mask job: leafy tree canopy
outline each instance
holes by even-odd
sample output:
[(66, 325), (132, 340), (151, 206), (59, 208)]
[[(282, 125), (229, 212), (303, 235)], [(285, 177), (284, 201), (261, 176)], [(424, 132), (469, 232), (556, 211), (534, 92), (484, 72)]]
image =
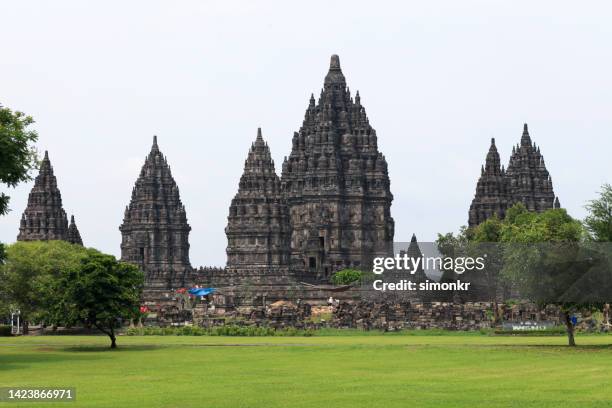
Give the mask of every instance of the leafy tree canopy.
[(140, 299), (145, 276), (135, 265), (119, 262), (112, 255), (106, 255), (90, 249), (82, 260), (79, 268), (69, 269), (56, 281), (52, 290), (54, 302), (48, 307), (47, 320), (59, 325), (71, 325), (79, 323), (94, 327), (109, 336), (111, 343), (111, 348), (116, 348), (116, 338), (115, 329), (120, 325), (121, 321), (137, 318), (139, 314)]
[(135, 266), (117, 261), (113, 256), (62, 241), (34, 241), (32, 242), (18, 242), (7, 247), (6, 262), (0, 268), (1, 295), (6, 300), (4, 308), (20, 309), (24, 322), (36, 321), (65, 326), (83, 324), (88, 327), (96, 327), (111, 338), (111, 347), (116, 347), (115, 329), (122, 319), (131, 319), (138, 316), (141, 295), (144, 278), (142, 272)]
[(612, 186), (609, 184), (604, 184), (598, 198), (591, 201), (585, 206), (589, 213), (584, 222), (586, 228), (590, 236), (594, 241), (603, 242), (612, 242)]
[[(29, 128), (35, 121), (21, 112), (13, 112), (9, 109), (0, 105), (0, 184), (4, 184), (9, 187), (14, 187), (21, 182), (31, 180), (31, 170), (37, 167), (38, 162), (34, 144), (38, 138), (37, 132)], [(5, 215), (8, 211), (9, 196), (4, 193), (0, 193), (0, 215)]]
[(34, 241), (30, 242), (19, 242), (6, 246), (6, 259), (4, 265), (0, 266), (0, 278), (6, 302), (11, 308), (20, 310), (24, 321), (33, 321), (39, 319), (42, 313), (52, 301), (50, 289), (55, 281), (66, 271), (78, 269), (87, 252), (85, 248), (62, 241)]

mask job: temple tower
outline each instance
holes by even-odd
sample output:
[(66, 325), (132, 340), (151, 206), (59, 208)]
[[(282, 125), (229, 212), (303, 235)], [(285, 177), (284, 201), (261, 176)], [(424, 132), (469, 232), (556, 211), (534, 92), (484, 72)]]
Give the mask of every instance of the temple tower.
[(378, 151), (376, 131), (371, 127), (358, 93), (352, 98), (341, 69), (338, 56), (333, 55), (318, 102), (311, 96), (302, 126), (293, 136), (291, 153), (283, 163), (281, 182), (290, 212), (291, 238), (291, 263), (293, 268), (305, 270), (312, 278), (325, 279), (336, 270), (346, 267), (369, 268), (374, 257), (392, 255), (394, 223), (390, 213), (392, 197), (385, 157)]
[(508, 180), (506, 177), (505, 170), (500, 164), (500, 158), (495, 143), (495, 139), (492, 137), (490, 147), (486, 157), (486, 163), (481, 169), (481, 175), (477, 183), (475, 196), (470, 206), (468, 226), (476, 226), (494, 215), (501, 219), (505, 217), (505, 212), (508, 207), (509, 200), (508, 191)]
[(290, 236), (289, 227), (288, 210), (282, 195), (280, 180), (276, 173), (268, 145), (263, 139), (261, 129), (258, 129), (257, 136), (249, 151), (240, 180), (238, 190), (230, 205), (227, 227), (225, 231), (228, 239), (227, 254), (227, 268), (231, 274), (239, 269), (259, 269), (263, 273), (275, 268), (287, 267), (289, 259), (289, 240)]
[(71, 215), (70, 223), (67, 231), (67, 235), (66, 240), (71, 243), (76, 244), (83, 246), (83, 242), (79, 231), (76, 225), (74, 215)]
[(524, 124), (523, 132), (520, 143), (513, 150), (507, 170), (507, 174), (509, 186), (509, 190), (512, 200), (512, 204), (522, 202), (528, 210), (541, 212), (550, 209), (560, 207), (559, 203), (554, 194), (551, 177), (545, 166), (544, 159), (540, 152), (540, 149), (531, 140), (528, 130), (528, 125)]
[(140, 266), (145, 274), (145, 291), (164, 290), (184, 286), (190, 275), (189, 248), (188, 236), (191, 229), (187, 221), (185, 208), (180, 199), (178, 188), (166, 159), (159, 149), (156, 136), (153, 137), (153, 145), (133, 189), (130, 203), (126, 208), (123, 223), (119, 228), (122, 234), (121, 253), (121, 260)]
[[(420, 249), (417, 238), (415, 234), (413, 234), (409, 245), (406, 251), (406, 255), (410, 258), (415, 259), (423, 258), (423, 255)], [(426, 281), (428, 277), (425, 272), (423, 263), (421, 262), (412, 276), (411, 280), (418, 283)]]
[(481, 170), (481, 175), (477, 183), (476, 192), (469, 211), (468, 224), (471, 227), (478, 225), (495, 214), (501, 219), (505, 217), (506, 210), (519, 202), (523, 203), (528, 210), (540, 212), (554, 208), (560, 208), (559, 199), (555, 196), (550, 175), (546, 168), (540, 149), (532, 141), (528, 131), (528, 127), (525, 123), (520, 143), (513, 148), (507, 170), (500, 166), (500, 160), (493, 138), (486, 160), (486, 164)]
[(23, 241), (48, 240), (67, 240), (68, 234), (68, 226), (67, 215), (63, 208), (61, 194), (58, 188), (56, 178), (46, 150), (40, 166), (39, 173), (35, 179), (34, 185), (29, 195), (27, 206), (22, 215), (17, 241)]

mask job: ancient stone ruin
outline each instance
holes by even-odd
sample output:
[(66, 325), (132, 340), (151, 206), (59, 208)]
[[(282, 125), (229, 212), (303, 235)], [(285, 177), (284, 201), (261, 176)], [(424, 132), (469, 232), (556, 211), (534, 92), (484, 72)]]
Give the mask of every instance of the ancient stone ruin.
[(140, 266), (145, 274), (145, 285), (147, 294), (173, 287), (180, 287), (193, 283), (189, 281), (192, 269), (189, 260), (189, 245), (188, 238), (191, 228), (187, 221), (185, 208), (180, 199), (178, 186), (173, 178), (166, 159), (159, 149), (155, 135), (151, 150), (147, 157), (133, 189), (130, 203), (126, 208), (123, 222), (119, 229), (122, 235), (121, 250), (121, 260)]
[(293, 136), (291, 153), (283, 163), (281, 182), (289, 210), (291, 231), (291, 264), (293, 268), (303, 269), (316, 279), (326, 279), (335, 271), (346, 267), (369, 268), (374, 257), (391, 255), (394, 233), (394, 222), (390, 212), (392, 197), (385, 156), (378, 150), (376, 131), (371, 127), (358, 91), (353, 99), (347, 86), (337, 55), (333, 55), (318, 102), (311, 96), (302, 126)]
[(27, 206), (22, 215), (17, 241), (56, 240), (62, 240), (81, 245), (83, 244), (73, 216), (69, 226), (66, 213), (63, 208), (61, 195), (47, 151), (46, 150), (39, 169), (39, 173), (29, 194)]
[[(311, 96), (301, 127), (293, 135), (291, 152), (286, 156), (279, 176), (260, 128), (248, 152), (236, 194), (230, 203), (226, 229), (227, 243), (227, 263), (225, 267), (192, 267), (189, 258), (189, 235), (191, 228), (167, 159), (160, 151), (156, 136), (135, 184), (121, 226), (121, 259), (139, 266), (145, 273), (145, 303), (178, 321), (186, 315), (175, 303), (177, 289), (196, 285), (216, 288), (216, 313), (254, 314), (258, 320), (272, 316), (286, 323), (306, 314), (310, 305), (324, 306), (330, 297), (341, 303), (334, 318), (337, 326), (366, 324), (383, 327), (388, 320), (432, 322), (414, 325), (434, 327), (443, 317), (454, 316), (454, 329), (467, 327), (457, 316), (470, 316), (470, 328), (489, 323), (482, 306), (453, 306), (454, 295), (428, 312), (423, 304), (433, 304), (426, 294), (396, 299), (393, 305), (357, 284), (338, 287), (328, 283), (332, 273), (344, 268), (370, 269), (373, 258), (393, 256), (394, 221), (391, 215), (392, 196), (386, 160), (378, 148), (376, 132), (370, 124), (359, 94), (351, 95), (337, 55), (333, 55), (318, 100)], [(531, 211), (542, 211), (560, 206), (539, 148), (532, 142), (526, 124), (519, 145), (514, 147), (507, 170), (502, 165), (493, 139), (469, 211), (469, 225), (474, 226), (494, 215), (503, 218), (507, 208), (520, 201)], [(50, 160), (46, 152), (22, 218), (18, 240), (40, 240), (61, 239), (83, 245), (73, 217), (68, 222)], [(414, 234), (406, 251), (410, 257), (420, 257), (421, 252)], [(420, 283), (429, 278), (421, 268), (410, 277)], [(371, 311), (364, 310), (358, 301), (376, 303)], [(270, 308), (272, 303), (292, 301), (297, 307), (282, 303), (282, 307)], [(404, 275), (392, 272), (385, 279), (405, 279)], [(371, 317), (358, 317), (367, 312)]]
[(477, 183), (475, 196), (470, 207), (468, 221), (468, 226), (476, 226), (496, 214), (502, 220), (505, 216), (506, 210), (519, 202), (523, 203), (528, 210), (540, 212), (554, 208), (560, 208), (559, 200), (554, 194), (551, 177), (546, 168), (540, 149), (533, 143), (530, 137), (527, 124), (524, 124), (524, 130), (519, 144), (514, 146), (507, 169), (500, 165), (500, 158), (495, 143), (495, 139), (491, 139), (491, 145), (486, 157), (486, 162), (481, 171), (481, 175)]

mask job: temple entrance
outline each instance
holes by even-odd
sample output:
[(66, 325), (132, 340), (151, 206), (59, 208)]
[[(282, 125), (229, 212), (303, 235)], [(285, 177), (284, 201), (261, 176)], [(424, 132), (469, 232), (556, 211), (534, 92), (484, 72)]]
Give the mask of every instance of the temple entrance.
[(314, 257), (309, 257), (309, 267), (311, 270), (315, 270), (316, 268), (316, 258)]

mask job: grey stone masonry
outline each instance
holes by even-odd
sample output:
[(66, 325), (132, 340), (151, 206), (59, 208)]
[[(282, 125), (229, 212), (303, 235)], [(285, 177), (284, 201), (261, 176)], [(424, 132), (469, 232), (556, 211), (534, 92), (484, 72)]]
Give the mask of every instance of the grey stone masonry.
[(560, 203), (553, 190), (552, 181), (539, 148), (532, 141), (528, 131), (528, 127), (525, 123), (520, 143), (514, 147), (507, 169), (500, 165), (500, 158), (495, 145), (495, 139), (492, 139), (490, 148), (486, 158), (486, 163), (481, 170), (481, 175), (477, 183), (476, 192), (469, 211), (468, 224), (471, 227), (478, 225), (487, 219), (495, 215), (502, 220), (505, 216), (506, 210), (519, 202), (523, 203), (528, 210), (539, 212), (554, 208), (560, 208)]
[(240, 180), (237, 193), (231, 202), (226, 230), (228, 243), (227, 250), (227, 272), (231, 274), (238, 269), (257, 269), (265, 274), (270, 269), (288, 266), (289, 256), (289, 227), (288, 210), (282, 193), (280, 180), (276, 173), (268, 145), (263, 139), (261, 129), (258, 129), (257, 136), (249, 151)]
[(67, 233), (67, 237), (66, 240), (71, 243), (76, 244), (83, 246), (83, 242), (79, 231), (76, 225), (74, 215), (72, 215), (71, 218)]
[(314, 279), (326, 279), (336, 270), (346, 267), (369, 268), (374, 257), (392, 254), (394, 223), (390, 210), (392, 199), (386, 159), (378, 149), (376, 132), (371, 126), (358, 93), (352, 98), (341, 69), (338, 56), (333, 55), (318, 102), (311, 96), (302, 126), (293, 136), (291, 153), (283, 162), (281, 182), (289, 210), (291, 233), (291, 267), (295, 270), (303, 269)]
[(159, 149), (156, 136), (152, 146), (133, 189), (130, 203), (126, 208), (123, 222), (119, 229), (122, 235), (121, 252), (121, 260), (140, 266), (145, 274), (145, 290), (159, 290), (184, 286), (191, 273), (188, 236), (191, 229), (187, 221), (185, 208), (181, 201), (178, 188), (166, 159)]
[(63, 208), (61, 195), (47, 151), (46, 150), (39, 169), (39, 173), (35, 179), (34, 185), (29, 195), (27, 206), (22, 215), (17, 241), (23, 241), (50, 240), (68, 240), (68, 222), (66, 213)]

